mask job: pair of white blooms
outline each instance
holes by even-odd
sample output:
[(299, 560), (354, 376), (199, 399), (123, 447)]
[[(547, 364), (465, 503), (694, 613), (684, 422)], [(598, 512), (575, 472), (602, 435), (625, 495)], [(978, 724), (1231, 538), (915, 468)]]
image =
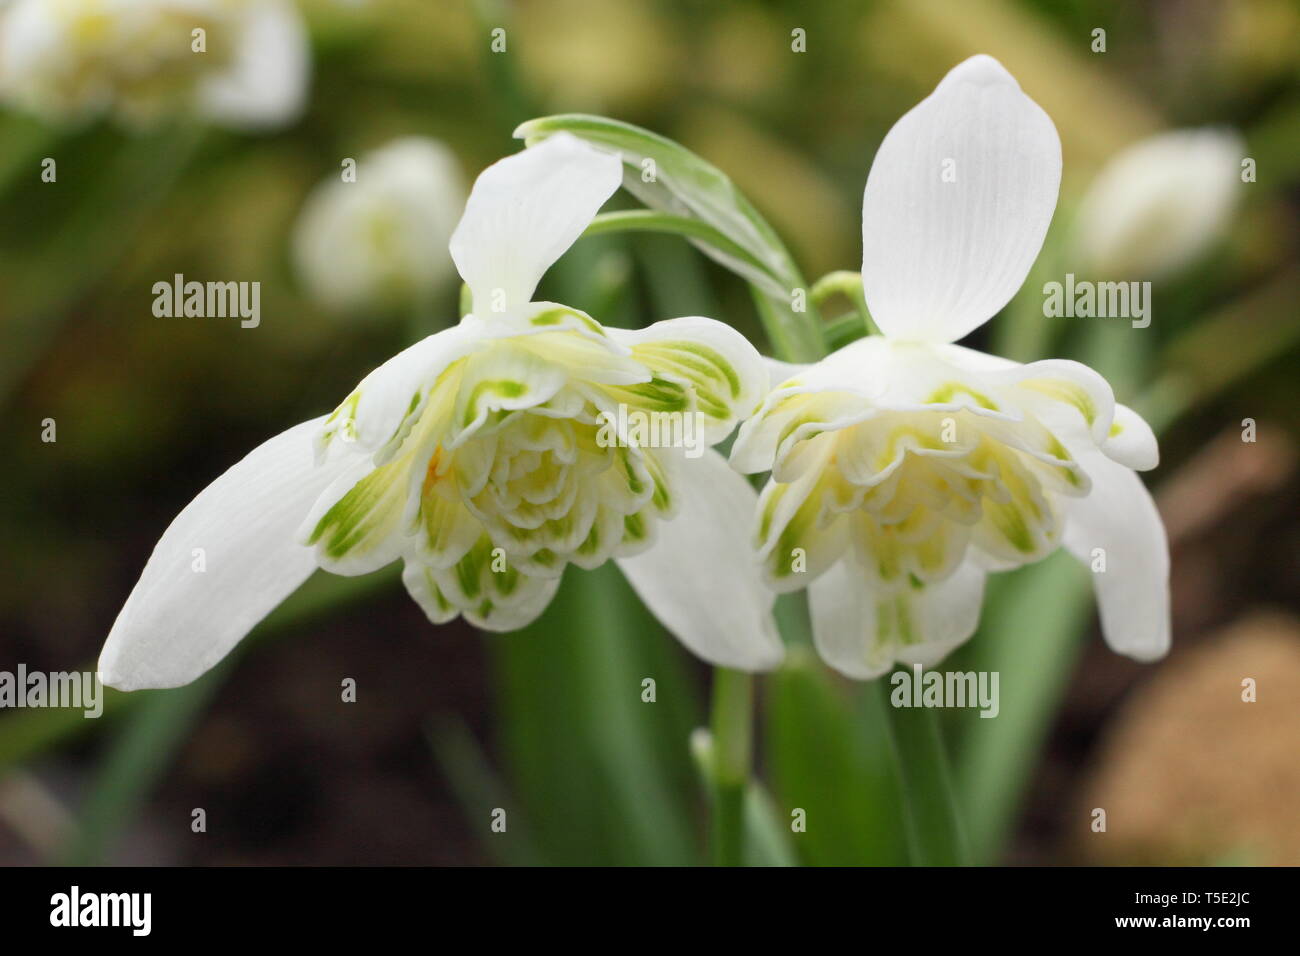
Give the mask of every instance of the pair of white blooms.
[[(607, 329), (574, 308), (531, 299), (542, 273), (575, 241), (623, 179), (621, 159), (562, 133), (490, 167), (477, 179), (449, 246), (474, 300), (461, 324), (416, 343), (370, 374), (332, 414), (297, 426), (262, 445), (201, 493), (167, 529), (112, 629), (99, 663), (102, 680), (125, 689), (183, 684), (213, 665), (316, 568), (357, 575), (401, 559), (408, 591), (435, 623), (463, 616), (489, 631), (519, 628), (542, 613), (568, 563), (589, 569), (614, 558), (648, 607), (695, 653), (711, 663), (752, 671), (775, 667), (783, 652), (771, 615), (774, 591), (809, 587), (817, 646), (830, 665), (855, 678), (877, 677), (897, 662), (932, 664), (974, 632), (986, 574), (1036, 561), (1062, 544), (1091, 565), (1102, 548), (1106, 570), (1094, 576), (1105, 636), (1114, 649), (1142, 660), (1160, 656), (1169, 643), (1167, 544), (1159, 516), (1135, 471), (1154, 467), (1158, 449), (1149, 427), (1088, 367), (1067, 360), (1019, 364), (950, 344), (992, 317), (1016, 293), (1040, 248), (1057, 200), (1061, 166), (1060, 141), (1050, 120), (995, 60), (979, 55), (958, 66), (887, 134), (871, 169), (864, 198), (864, 293), (883, 335), (859, 340), (811, 367), (769, 364), (733, 329), (703, 317), (672, 319), (635, 331)], [(598, 442), (599, 415), (619, 407), (702, 414), (714, 445), (743, 420), (729, 463), (714, 451), (692, 461), (676, 450)], [(772, 472), (760, 496), (740, 474)], [(191, 569), (197, 548), (205, 552), (206, 572)], [(955, 160), (956, 181), (939, 173)]]

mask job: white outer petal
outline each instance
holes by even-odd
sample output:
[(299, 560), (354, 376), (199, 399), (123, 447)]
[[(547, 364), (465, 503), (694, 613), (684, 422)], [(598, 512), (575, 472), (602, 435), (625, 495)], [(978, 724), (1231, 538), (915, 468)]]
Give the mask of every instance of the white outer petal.
[[(1057, 200), (1061, 171), (1060, 141), (1052, 121), (995, 59), (980, 55), (955, 66), (930, 96), (895, 123), (876, 155), (866, 185), (863, 210), (864, 259), (862, 271), (866, 301), (877, 326), (891, 338), (951, 343), (970, 332), (999, 311), (1021, 286), (1042, 245)], [(944, 181), (946, 169), (955, 174), (955, 181)]]
[(781, 360), (764, 356), (763, 361), (767, 368), (771, 387), (775, 388), (787, 380), (798, 376), (814, 366), (810, 363), (791, 363)]
[(718, 453), (709, 448), (700, 459), (682, 461), (673, 493), (681, 506), (676, 516), (657, 525), (655, 544), (645, 553), (618, 560), (619, 566), (646, 606), (689, 650), (711, 664), (747, 671), (770, 670), (779, 664), (785, 654), (771, 613), (775, 597), (763, 584), (751, 547), (751, 528), (757, 496), (747, 481), (730, 468)]
[[(342, 461), (314, 469), (312, 439), (324, 419), (316, 419), (295, 426), (259, 446), (203, 490), (172, 522), (162, 536), (114, 624), (97, 664), (102, 682), (125, 690), (186, 685), (220, 661), (268, 613), (291, 593), (317, 568), (312, 549), (296, 543), (295, 532), (313, 501), (343, 465)], [(194, 549), (203, 548), (206, 570), (200, 573), (193, 570)]]
[(1093, 481), (1089, 496), (1072, 501), (1064, 536), (1064, 546), (1091, 570), (1094, 548), (1105, 550), (1106, 571), (1092, 572), (1104, 639), (1117, 652), (1142, 661), (1155, 660), (1168, 652), (1170, 639), (1169, 552), (1164, 526), (1154, 503), (1139, 477), (1131, 470), (1088, 446), (1077, 446), (1072, 450)]
[(231, 125), (257, 128), (283, 125), (295, 120), (303, 107), (311, 70), (305, 27), (295, 5), (281, 0), (266, 0), (250, 4), (240, 35), (236, 37), (232, 63), (227, 70), (204, 81), (198, 92), (201, 109), (211, 117)]
[[(494, 306), (503, 304), (505, 313), (521, 310), (530, 300), (543, 274), (578, 238), (622, 181), (622, 162), (617, 154), (596, 149), (568, 134), (556, 134), (535, 146), (494, 163), (482, 172), (472, 188), (463, 216), (452, 236), (449, 248), (458, 270), (473, 294), (475, 314), (491, 318)], [(497, 294), (504, 294), (504, 302), (497, 301)]]
[(896, 663), (934, 666), (973, 634), (979, 622), (986, 571), (970, 560), (964, 563), (948, 578), (921, 591), (905, 590), (915, 611), (914, 623), (925, 635), (921, 643), (901, 647), (877, 646), (876, 596), (868, 589), (866, 575), (850, 560), (841, 560), (808, 587), (815, 644), (821, 656), (832, 668), (853, 679), (870, 680), (889, 672)]

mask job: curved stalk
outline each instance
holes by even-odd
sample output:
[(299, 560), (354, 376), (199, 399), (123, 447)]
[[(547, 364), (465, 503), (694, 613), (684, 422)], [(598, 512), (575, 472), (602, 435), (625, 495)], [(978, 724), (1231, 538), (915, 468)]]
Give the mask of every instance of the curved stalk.
[(713, 786), (710, 835), (712, 862), (719, 866), (741, 866), (744, 858), (744, 808), (752, 761), (753, 680), (751, 675), (724, 668), (716, 668), (714, 674), (713, 697), (711, 708), (711, 781)]

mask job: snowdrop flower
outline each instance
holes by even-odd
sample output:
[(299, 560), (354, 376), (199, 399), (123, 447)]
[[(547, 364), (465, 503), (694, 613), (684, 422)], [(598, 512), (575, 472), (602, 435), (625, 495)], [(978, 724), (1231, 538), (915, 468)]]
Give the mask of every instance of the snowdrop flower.
[[(289, 121), (300, 111), (310, 70), (305, 32), (296, 8), (290, 0), (16, 0), (0, 11), (0, 96), (52, 120), (79, 120), (111, 111), (132, 125), (145, 125), (170, 114), (192, 111), (209, 120), (240, 127), (275, 126)], [(201, 30), (201, 52), (195, 31)]]
[(1235, 130), (1216, 128), (1169, 131), (1143, 140), (1116, 155), (1094, 179), (1079, 207), (1074, 227), (1074, 246), (1087, 271), (1108, 278), (1161, 279), (1190, 264), (1218, 238), (1235, 205), (1239, 191), (1244, 144)]
[(344, 180), (340, 174), (319, 185), (308, 198), (295, 227), (293, 245), (295, 263), (305, 285), (318, 300), (333, 310), (354, 312), (370, 307), (395, 307), (424, 301), (455, 274), (444, 253), (466, 194), (456, 160), (443, 144), (424, 137), (405, 137), (361, 158), (354, 171), (356, 179)]
[(1156, 466), (1157, 446), (1150, 428), (1131, 410), (1115, 402), (1107, 382), (1083, 364), (1052, 360), (1023, 365), (952, 344), (997, 313), (1021, 285), (1042, 244), (1057, 199), (1061, 167), (1060, 143), (1052, 122), (995, 60), (979, 55), (953, 68), (933, 93), (896, 123), (879, 148), (865, 188), (863, 284), (871, 315), (884, 334), (858, 340), (814, 366), (792, 367), (738, 434), (731, 461), (741, 472), (773, 472), (760, 498), (756, 537), (766, 577), (778, 591), (809, 587), (816, 645), (830, 665), (853, 678), (873, 678), (898, 663), (932, 665), (972, 634), (977, 624), (986, 574), (1039, 560), (1062, 544), (1094, 569), (1102, 626), (1111, 648), (1142, 660), (1164, 655), (1169, 641), (1166, 538), (1156, 508), (1135, 472)]
[(621, 181), (621, 159), (562, 134), (487, 168), (476, 181), (450, 243), (451, 255), (472, 293), (473, 311), (460, 324), (422, 340), (376, 369), (329, 415), (300, 424), (261, 445), (204, 490), (167, 528), (113, 627), (98, 663), (102, 681), (124, 689), (183, 685), (211, 667), (317, 567), (352, 576), (401, 560), (408, 591), (435, 624), (461, 615), (486, 630), (513, 630), (535, 619), (549, 602), (568, 563), (591, 569), (614, 557), (651, 610), (692, 650), (711, 662), (752, 670), (775, 666), (782, 652), (770, 614), (772, 597), (743, 555), (757, 495), (711, 447), (700, 456), (601, 434), (616, 411), (696, 413), (708, 444), (719, 442), (767, 390), (763, 361), (740, 333), (709, 319), (690, 317), (663, 321), (637, 331), (606, 329), (576, 308), (531, 299), (542, 273), (576, 240)]

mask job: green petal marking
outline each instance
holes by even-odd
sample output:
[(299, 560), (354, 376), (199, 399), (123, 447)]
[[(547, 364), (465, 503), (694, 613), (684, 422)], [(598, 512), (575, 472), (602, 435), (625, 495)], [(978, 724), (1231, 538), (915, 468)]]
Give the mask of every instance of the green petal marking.
[(575, 319), (589, 330), (602, 336), (606, 335), (605, 331), (600, 324), (590, 317), (576, 310), (560, 307), (555, 307), (536, 314), (529, 319), (530, 324), (536, 327), (555, 327), (564, 325), (566, 319)]
[[(768, 559), (768, 570), (773, 580), (781, 580), (797, 573), (793, 568), (792, 554), (797, 547), (808, 554), (812, 551), (820, 507), (821, 491), (819, 487), (808, 495), (779, 534), (777, 542)], [(764, 514), (760, 525), (771, 529), (772, 514)]]
[(489, 394), (505, 399), (517, 399), (523, 397), (528, 391), (528, 386), (524, 383), (512, 380), (502, 379), (483, 380), (476, 383), (467, 401), (465, 411), (462, 417), (462, 427), (468, 427), (477, 418), (479, 402)]
[(770, 534), (776, 511), (782, 499), (791, 486), (787, 484), (772, 482), (764, 493), (764, 498), (756, 535), (756, 543), (760, 547)]
[(641, 541), (646, 538), (648, 530), (645, 518), (642, 513), (635, 513), (624, 517), (624, 541)]
[(1091, 395), (1083, 387), (1063, 379), (1030, 379), (1018, 383), (1019, 387), (1030, 389), (1057, 401), (1073, 406), (1079, 411), (1089, 426), (1094, 424), (1097, 414), (1097, 410)]
[(645, 483), (641, 478), (636, 467), (631, 451), (628, 447), (620, 445), (615, 449), (624, 483), (629, 493), (634, 497), (641, 495), (646, 489)]
[[(823, 417), (814, 411), (795, 416), (782, 427), (777, 440), (777, 447), (781, 448), (794, 432), (800, 427), (811, 424), (824, 424)], [(804, 437), (803, 441), (815, 436), (811, 434)]]
[(483, 535), (455, 567), (456, 578), (463, 595), (471, 601), (478, 597), (482, 589), (482, 576), (492, 557), (493, 545), (488, 535)]
[(931, 450), (943, 450), (948, 447), (939, 436), (929, 433), (914, 425), (902, 424), (893, 429), (875, 459), (874, 470), (880, 473), (897, 458), (897, 446), (904, 437), (912, 437), (920, 448)]
[(632, 347), (633, 357), (653, 370), (687, 383), (694, 394), (699, 410), (704, 414), (717, 420), (727, 420), (733, 413), (732, 405), (741, 395), (741, 380), (738, 372), (722, 354), (714, 349), (696, 342), (683, 340), (646, 342)]
[(996, 529), (1013, 548), (1025, 554), (1032, 554), (1035, 549), (1033, 539), (1023, 513), (1013, 502), (1004, 503), (986, 502), (985, 513)]
[(590, 556), (595, 555), (599, 551), (601, 544), (601, 539), (602, 523), (598, 516), (593, 522), (586, 539), (576, 548), (576, 553), (583, 556)]
[(648, 412), (688, 412), (691, 408), (691, 392), (681, 384), (656, 376), (650, 382), (626, 386), (609, 386), (606, 391), (616, 400), (632, 409)]
[(325, 555), (332, 559), (340, 559), (391, 518), (389, 508), (394, 503), (383, 500), (398, 485), (404, 486), (406, 476), (404, 463), (395, 463), (377, 469), (364, 477), (322, 515), (308, 540), (308, 544), (321, 544)]
[(906, 593), (900, 593), (895, 597), (894, 606), (898, 630), (899, 642), (901, 646), (907, 646), (919, 643), (921, 638), (915, 628), (913, 609), (909, 597)]
[(494, 579), (497, 591), (504, 597), (508, 597), (516, 591), (522, 579), (520, 573), (512, 566), (508, 565), (504, 571), (496, 573)]
[(958, 395), (964, 395), (973, 400), (982, 408), (989, 410), (999, 410), (998, 404), (986, 395), (958, 382), (951, 382), (941, 386), (926, 400), (926, 404), (951, 404)]
[(642, 462), (649, 473), (654, 486), (654, 491), (652, 497), (652, 504), (661, 512), (667, 512), (671, 510), (673, 503), (672, 495), (668, 485), (667, 475), (657, 457), (650, 450), (643, 455)]
[(653, 368), (676, 372), (697, 383), (710, 381), (724, 385), (733, 401), (741, 395), (741, 383), (739, 374), (727, 359), (715, 349), (696, 342), (682, 341), (657, 341), (640, 344), (632, 348), (634, 356)]
[[(1062, 462), (1068, 462), (1073, 466), (1074, 460), (1070, 453), (1055, 435), (1051, 435), (1046, 452), (1048, 454)], [(1074, 467), (1064, 465), (1054, 467), (1055, 472), (1061, 476), (1071, 485), (1077, 488), (1082, 486), (1083, 481)]]
[(356, 440), (355, 420), (357, 408), (362, 393), (359, 389), (353, 391), (327, 418), (324, 425), (323, 441), (326, 445), (333, 439), (336, 434), (341, 434), (345, 441), (352, 441)]

